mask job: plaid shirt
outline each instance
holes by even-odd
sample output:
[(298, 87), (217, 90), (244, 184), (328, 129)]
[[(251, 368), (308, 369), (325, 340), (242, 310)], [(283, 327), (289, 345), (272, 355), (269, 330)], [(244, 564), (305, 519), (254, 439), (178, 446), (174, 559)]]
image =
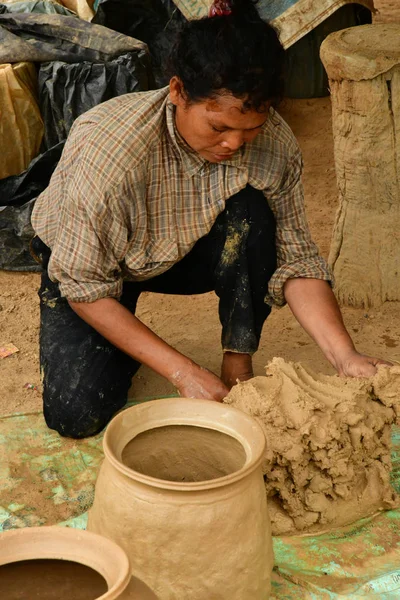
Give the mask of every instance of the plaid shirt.
[(174, 108), (168, 97), (168, 87), (160, 90), (123, 95), (110, 100), (87, 112), (75, 121), (60, 161), (47, 189), (37, 198), (31, 220), (36, 233), (52, 250), (49, 266), (49, 277), (59, 283), (61, 294), (72, 301), (92, 302), (105, 297), (120, 297), (124, 280), (145, 280), (160, 274), (168, 269), (189, 252), (198, 239), (207, 234), (229, 198), (249, 184), (263, 192), (273, 211), (277, 222), (276, 239), (278, 267), (270, 281), (266, 303), (285, 304), (283, 286), (288, 278), (301, 277), (331, 280), (331, 272), (311, 239), (305, 215), (301, 178), (302, 166), (301, 152), (290, 128), (277, 113), (271, 111), (271, 117), (254, 140), (243, 146), (231, 159), (217, 163), (209, 162), (190, 149), (175, 127)]

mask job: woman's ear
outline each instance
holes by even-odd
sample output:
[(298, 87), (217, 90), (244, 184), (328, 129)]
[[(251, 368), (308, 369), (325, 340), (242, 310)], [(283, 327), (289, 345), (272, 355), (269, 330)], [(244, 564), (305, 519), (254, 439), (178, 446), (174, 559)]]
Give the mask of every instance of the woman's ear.
[(170, 99), (173, 104), (180, 107), (185, 109), (188, 103), (187, 96), (182, 82), (179, 77), (173, 76), (170, 81), (169, 85), (170, 95)]

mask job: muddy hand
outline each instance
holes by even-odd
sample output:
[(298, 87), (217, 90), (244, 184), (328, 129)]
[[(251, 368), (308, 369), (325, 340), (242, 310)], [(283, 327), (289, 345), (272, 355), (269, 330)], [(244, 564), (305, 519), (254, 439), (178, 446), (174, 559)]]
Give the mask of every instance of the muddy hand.
[(347, 377), (373, 377), (377, 372), (378, 365), (393, 366), (392, 363), (376, 358), (361, 354), (355, 351), (343, 359), (337, 369), (340, 376)]
[(179, 372), (175, 374), (173, 382), (181, 397), (191, 398), (206, 399), (220, 402), (226, 397), (229, 392), (228, 388), (216, 375), (204, 368), (195, 365), (183, 373)]

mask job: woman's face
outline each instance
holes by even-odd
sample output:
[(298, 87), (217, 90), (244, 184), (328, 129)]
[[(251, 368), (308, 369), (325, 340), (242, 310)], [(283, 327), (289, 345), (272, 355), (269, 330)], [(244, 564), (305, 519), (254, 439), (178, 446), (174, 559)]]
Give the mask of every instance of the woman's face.
[(228, 159), (246, 142), (251, 142), (257, 135), (268, 118), (269, 114), (269, 104), (263, 112), (249, 110), (243, 111), (243, 101), (229, 94), (221, 95), (214, 99), (209, 99), (194, 103), (188, 103), (182, 90), (182, 85), (179, 79), (175, 77), (170, 81), (170, 97), (172, 102), (176, 107), (176, 126), (180, 134), (191, 148), (208, 161), (215, 163)]

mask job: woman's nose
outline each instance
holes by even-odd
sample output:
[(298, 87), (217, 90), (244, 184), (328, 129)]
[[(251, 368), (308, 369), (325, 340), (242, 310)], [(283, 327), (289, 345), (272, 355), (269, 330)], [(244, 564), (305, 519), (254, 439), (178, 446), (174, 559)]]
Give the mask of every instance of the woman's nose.
[(230, 150), (230, 151), (234, 151), (238, 149), (243, 145), (244, 141), (244, 136), (243, 132), (229, 132), (225, 137), (221, 144), (221, 146)]

